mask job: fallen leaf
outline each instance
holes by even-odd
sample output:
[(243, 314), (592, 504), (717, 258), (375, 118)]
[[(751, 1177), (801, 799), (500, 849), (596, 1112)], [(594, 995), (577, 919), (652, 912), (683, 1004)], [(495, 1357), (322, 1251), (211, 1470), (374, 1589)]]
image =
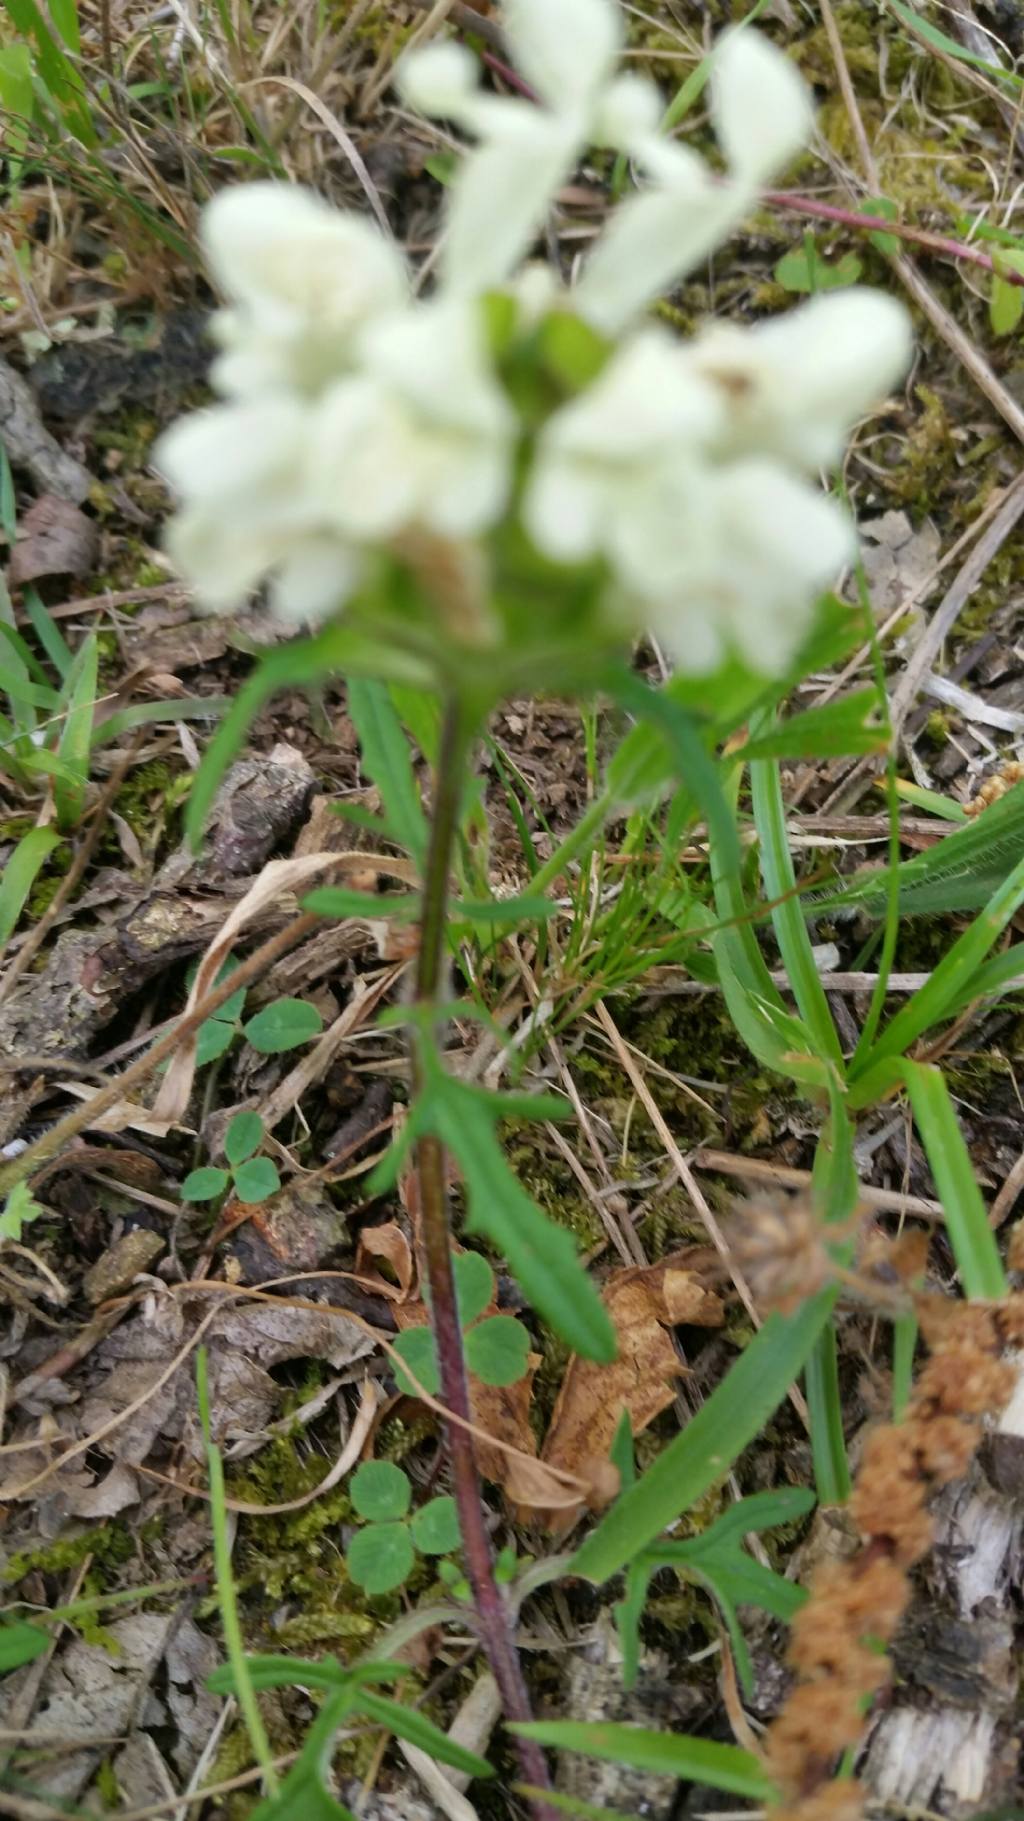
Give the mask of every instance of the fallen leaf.
[(12, 585), (19, 585), (50, 575), (86, 576), (94, 566), (98, 547), (98, 531), (95, 523), (70, 501), (51, 495), (41, 495), (21, 518), (9, 568), (9, 578)]
[[(415, 1280), (415, 1265), (411, 1245), (397, 1223), (390, 1222), (362, 1229), (356, 1259), (356, 1274), (373, 1278), (374, 1288), (389, 1299), (404, 1303), (409, 1297)], [(394, 1281), (384, 1278), (368, 1261), (383, 1259), (394, 1273)]]
[(634, 1436), (646, 1427), (673, 1399), (681, 1365), (668, 1329), (677, 1325), (720, 1326), (725, 1316), (720, 1299), (705, 1287), (695, 1266), (707, 1256), (697, 1248), (690, 1248), (648, 1267), (633, 1267), (614, 1273), (605, 1286), (602, 1298), (616, 1330), (619, 1354), (613, 1363), (603, 1366), (576, 1355), (569, 1360), (540, 1457), (542, 1462), (583, 1479), (590, 1488), (589, 1498), (538, 1513), (548, 1529), (560, 1534), (572, 1528), (587, 1503), (598, 1510), (615, 1496), (618, 1475), (608, 1472), (612, 1442), (623, 1412), (628, 1412)]

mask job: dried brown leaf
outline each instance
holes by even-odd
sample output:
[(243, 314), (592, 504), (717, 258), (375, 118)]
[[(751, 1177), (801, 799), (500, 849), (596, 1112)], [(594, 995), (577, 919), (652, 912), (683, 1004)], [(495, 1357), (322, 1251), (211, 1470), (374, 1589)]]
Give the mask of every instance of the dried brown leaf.
[[(374, 1279), (374, 1287), (382, 1295), (402, 1303), (406, 1302), (413, 1288), (416, 1272), (412, 1249), (406, 1236), (396, 1223), (390, 1222), (374, 1227), (364, 1228), (360, 1237), (356, 1260), (356, 1274)], [(384, 1278), (371, 1262), (382, 1258), (394, 1273), (394, 1281)]]
[[(641, 1431), (672, 1401), (681, 1367), (668, 1328), (683, 1323), (705, 1326), (720, 1326), (724, 1315), (720, 1299), (706, 1289), (694, 1267), (698, 1257), (691, 1248), (648, 1267), (632, 1267), (615, 1273), (606, 1284), (602, 1298), (616, 1329), (619, 1356), (608, 1366), (573, 1356), (568, 1363), (540, 1460), (586, 1481), (592, 1490), (586, 1503), (598, 1509), (615, 1495), (617, 1479), (609, 1459), (613, 1439), (623, 1413), (628, 1412), (633, 1433)], [(584, 1500), (542, 1513), (548, 1528), (560, 1534), (570, 1529), (584, 1509)]]
[(50, 575), (82, 576), (89, 573), (96, 559), (98, 544), (97, 526), (75, 504), (52, 495), (41, 495), (20, 519), (17, 539), (10, 560), (10, 582), (19, 585)]

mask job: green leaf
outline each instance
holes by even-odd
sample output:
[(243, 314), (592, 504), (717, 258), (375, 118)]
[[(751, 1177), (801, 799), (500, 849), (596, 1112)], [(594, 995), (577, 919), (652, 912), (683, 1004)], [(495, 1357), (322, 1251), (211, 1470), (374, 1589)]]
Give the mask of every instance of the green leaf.
[(854, 254), (849, 252), (832, 265), (826, 262), (812, 245), (810, 249), (803, 247), (792, 249), (781, 257), (774, 267), (774, 277), (787, 291), (798, 293), (817, 293), (856, 284), (863, 270), (861, 260)]
[(965, 1297), (999, 1300), (1008, 1293), (1008, 1285), (976, 1177), (943, 1074), (936, 1066), (903, 1060), (902, 1071), (914, 1115), (943, 1208), (947, 1235), (954, 1251)]
[(605, 1582), (723, 1477), (744, 1448), (757, 1435), (801, 1371), (835, 1303), (835, 1290), (820, 1293), (792, 1316), (771, 1315), (682, 1433), (667, 1444), (638, 1482), (622, 1494), (573, 1559), (572, 1571), (596, 1582)]
[(355, 1703), (356, 1710), (375, 1723), (385, 1726), (390, 1732), (418, 1747), (436, 1761), (450, 1765), (474, 1778), (486, 1778), (494, 1775), (493, 1769), (486, 1761), (451, 1739), (418, 1710), (407, 1707), (388, 1697), (361, 1688)]
[(316, 889), (302, 899), (302, 909), (338, 920), (395, 917), (410, 919), (419, 916), (421, 899), (418, 894), (385, 895), (329, 886)]
[(453, 1256), (453, 1273), (455, 1280), (458, 1311), (461, 1325), (465, 1327), (477, 1319), (492, 1302), (495, 1291), (495, 1280), (493, 1271), (481, 1254), (467, 1251)]
[(236, 1115), (228, 1125), (224, 1142), (224, 1150), (229, 1164), (238, 1165), (253, 1155), (262, 1141), (264, 1134), (263, 1121), (255, 1111), (247, 1110)]
[(307, 1732), (299, 1758), (291, 1767), (278, 1793), (257, 1805), (249, 1821), (354, 1821), (351, 1811), (329, 1794), (325, 1786), (330, 1773), (336, 1734), (352, 1710), (355, 1693), (354, 1687), (346, 1686), (330, 1694)]
[[(863, 199), (859, 206), (859, 212), (867, 216), (882, 217), (896, 221), (899, 217), (898, 205), (891, 199), (883, 196), (876, 196)], [(881, 230), (873, 230), (868, 233), (869, 242), (879, 251), (888, 256), (895, 256), (900, 250), (900, 238), (894, 234), (889, 234)]]
[(387, 1593), (404, 1583), (415, 1566), (415, 1554), (408, 1526), (400, 1521), (369, 1525), (354, 1536), (346, 1553), (346, 1564), (351, 1579), (372, 1597)]
[(588, 1358), (608, 1363), (616, 1356), (615, 1330), (593, 1284), (579, 1261), (572, 1236), (543, 1214), (512, 1174), (496, 1136), (494, 1106), (487, 1097), (435, 1069), (420, 1111), (424, 1127), (434, 1131), (461, 1164), (468, 1197), (467, 1230), (484, 1234), (504, 1255), (530, 1303), (575, 1351)]
[(34, 42), (38, 72), (53, 103), (60, 113), (66, 127), (86, 148), (95, 147), (98, 141), (81, 76), (49, 29), (35, 0), (5, 0), (6, 11), (19, 37)]
[(41, 1656), (49, 1648), (50, 1636), (43, 1628), (22, 1622), (0, 1624), (0, 1675), (5, 1675)]
[(512, 1724), (510, 1730), (547, 1746), (581, 1752), (586, 1755), (706, 1785), (762, 1803), (770, 1801), (776, 1794), (755, 1755), (738, 1747), (679, 1734), (662, 1733), (626, 1724), (556, 1721)]
[(746, 762), (754, 759), (823, 757), (885, 751), (888, 743), (887, 732), (876, 721), (878, 702), (877, 690), (872, 686), (851, 693), (839, 701), (798, 713), (776, 725), (763, 716), (758, 722), (758, 729), (746, 745), (737, 749), (732, 756), (736, 761)]
[(212, 1017), (200, 1026), (196, 1038), (196, 1066), (201, 1067), (217, 1059), (227, 1051), (239, 1029), (235, 1023), (228, 1023), (217, 1017)]
[[(319, 1688), (330, 1690), (359, 1688), (366, 1682), (390, 1684), (411, 1673), (408, 1665), (395, 1662), (369, 1660), (346, 1667), (330, 1654), (316, 1660), (270, 1653), (256, 1653), (244, 1657), (250, 1683), (255, 1690), (283, 1687)], [(238, 1688), (233, 1666), (227, 1662), (210, 1673), (205, 1685), (213, 1694), (237, 1694)]]
[(44, 1214), (44, 1209), (35, 1199), (27, 1182), (23, 1180), (16, 1183), (10, 1192), (0, 1217), (0, 1242), (5, 1240), (20, 1241), (24, 1227)]
[[(980, 814), (937, 841), (935, 846), (898, 867), (900, 914), (942, 914), (952, 911), (976, 909), (985, 904), (1024, 854), (1024, 783), (1015, 785)], [(835, 890), (805, 895), (803, 902), (808, 914), (816, 915), (835, 910), (862, 910), (874, 917), (885, 915), (888, 888), (886, 871), (874, 868), (849, 880)]]
[(303, 999), (284, 997), (265, 1007), (246, 1022), (243, 1028), (244, 1034), (252, 1047), (262, 1054), (274, 1054), (287, 1051), (309, 1041), (320, 1034), (323, 1028), (322, 1016), (314, 1005)]
[(64, 832), (71, 832), (77, 825), (83, 812), (88, 779), (91, 738), (96, 702), (98, 670), (98, 642), (95, 633), (90, 633), (79, 648), (64, 687), (67, 704), (64, 724), (57, 748), (57, 757), (68, 770), (70, 777), (58, 776), (54, 778), (54, 795), (58, 827)]
[(36, 878), (52, 852), (61, 845), (62, 836), (52, 827), (37, 827), (29, 830), (21, 837), (0, 874), (0, 947), (6, 943), (16, 926), (27, 901)]
[[(397, 1334), (392, 1343), (393, 1351), (407, 1363), (426, 1393), (436, 1397), (440, 1391), (440, 1377), (433, 1334), (428, 1326), (417, 1326)], [(395, 1376), (398, 1389), (405, 1394), (415, 1397), (420, 1395), (419, 1388), (403, 1372), (400, 1366), (395, 1366)]]
[(522, 1323), (510, 1315), (497, 1315), (481, 1322), (464, 1335), (465, 1360), (469, 1370), (486, 1384), (504, 1387), (517, 1382), (527, 1374), (531, 1338)]
[(953, 59), (980, 68), (1003, 85), (1017, 88), (1021, 87), (1021, 78), (998, 64), (971, 51), (934, 25), (918, 11), (903, 0), (885, 0), (891, 11), (918, 36), (933, 47)]
[(539, 349), (542, 360), (564, 389), (572, 393), (578, 392), (593, 382), (606, 365), (612, 352), (612, 347), (607, 338), (574, 313), (564, 310), (553, 310), (543, 319), (539, 334)]
[[(925, 985), (918, 989), (892, 1018), (859, 1066), (851, 1068), (850, 1081), (856, 1082), (879, 1061), (900, 1056), (930, 1028), (947, 1016), (1024, 900), (1024, 858), (1020, 859), (995, 891), (982, 912), (965, 929), (933, 969)], [(958, 831), (946, 838), (948, 847), (963, 839), (967, 831)]]
[(428, 840), (428, 829), (421, 805), (407, 741), (385, 684), (355, 677), (348, 683), (348, 708), (359, 738), (362, 770), (378, 788), (389, 824), (395, 829), (398, 839), (421, 867), (425, 865)]
[(992, 277), (989, 307), (990, 326), (994, 335), (1001, 336), (1010, 334), (1017, 328), (1024, 313), (1024, 287), (1010, 282), (996, 270)]
[(407, 1514), (411, 1501), (411, 1484), (405, 1472), (395, 1464), (386, 1460), (363, 1462), (353, 1475), (349, 1485), (349, 1493), (355, 1510), (366, 1520), (381, 1521), (402, 1518)]
[(228, 1186), (230, 1178), (227, 1170), (213, 1166), (205, 1166), (192, 1171), (185, 1179), (181, 1186), (181, 1196), (184, 1201), (199, 1202), (210, 1200), (224, 1192)]
[(34, 94), (30, 53), (27, 44), (17, 42), (0, 48), (0, 106), (4, 112), (5, 147), (11, 180), (16, 181), (29, 136), (29, 128), (34, 108)]
[(416, 1512), (411, 1522), (411, 1532), (415, 1546), (425, 1555), (445, 1555), (457, 1550), (462, 1542), (455, 1499), (449, 1496), (440, 1496), (431, 1500)]
[(240, 1201), (247, 1204), (257, 1204), (277, 1193), (281, 1186), (279, 1173), (273, 1160), (263, 1156), (258, 1156), (242, 1162), (234, 1171), (234, 1191)]

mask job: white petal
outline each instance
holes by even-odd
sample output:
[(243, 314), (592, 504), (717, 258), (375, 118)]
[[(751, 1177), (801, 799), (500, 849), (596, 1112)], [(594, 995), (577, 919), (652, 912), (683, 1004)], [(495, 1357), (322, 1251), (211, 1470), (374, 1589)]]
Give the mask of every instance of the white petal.
[(562, 452), (577, 452), (585, 457), (630, 465), (654, 456), (665, 446), (677, 449), (703, 442), (715, 433), (721, 413), (721, 402), (712, 389), (689, 366), (681, 350), (668, 333), (653, 327), (640, 331), (624, 344), (590, 388), (551, 417), (544, 433), (545, 442)]
[[(344, 368), (347, 356), (347, 339), (358, 325), (383, 311), (398, 308), (408, 295), (407, 275), (399, 254), (374, 226), (358, 215), (335, 211), (311, 192), (284, 184), (258, 183), (222, 190), (204, 212), (202, 237), (209, 268), (225, 293), (240, 306), (220, 333), (243, 357), (250, 335), (270, 374), (277, 364), (277, 383), (291, 383), (311, 393)], [(218, 383), (238, 386), (240, 377), (229, 356), (218, 370)]]
[(487, 529), (499, 518), (507, 502), (511, 487), (511, 455), (499, 445), (455, 434), (439, 433), (429, 438), (424, 448), (428, 480), (420, 511), (421, 521), (443, 536), (454, 538), (467, 537)]
[(623, 40), (622, 15), (616, 0), (503, 0), (502, 21), (505, 37), (513, 53), (513, 62), (535, 90), (555, 110), (564, 111), (588, 102), (598, 94), (615, 67)]
[(587, 264), (572, 297), (580, 313), (606, 333), (615, 334), (648, 304), (669, 289), (720, 243), (750, 207), (750, 193), (731, 184), (715, 184), (699, 158), (691, 157), (688, 183), (647, 190), (618, 206)]
[(626, 72), (611, 83), (599, 102), (594, 125), (595, 143), (612, 146), (621, 151), (630, 152), (647, 139), (656, 137), (664, 110), (663, 100), (655, 84), (640, 75)]
[(529, 104), (506, 102), (506, 129), (466, 157), (450, 189), (447, 229), (440, 260), (446, 287), (463, 295), (473, 295), (501, 285), (524, 257), (539, 234), (557, 192), (573, 168), (583, 142), (575, 123), (562, 121)]
[(674, 662), (676, 670), (682, 674), (704, 676), (713, 673), (722, 663), (726, 654), (721, 622), (710, 609), (707, 602), (667, 597), (646, 600), (641, 609), (646, 627), (658, 639)]
[(315, 499), (321, 521), (356, 539), (370, 541), (394, 535), (414, 518), (424, 487), (423, 448), (401, 406), (373, 379), (359, 378), (338, 384), (326, 394), (317, 412), (308, 454), (311, 496)]
[(792, 61), (761, 35), (747, 26), (731, 30), (716, 47), (712, 71), (712, 115), (718, 139), (732, 171), (740, 180), (756, 185), (766, 181), (808, 143), (814, 122), (810, 91)]
[(465, 46), (449, 42), (438, 42), (410, 52), (399, 59), (394, 72), (395, 84), (406, 106), (425, 115), (445, 118), (457, 121), (461, 118), (466, 101), (474, 94), (478, 86), (479, 66), (471, 51)]
[(718, 500), (722, 558), (721, 600), (733, 642), (754, 670), (777, 674), (794, 654), (812, 622), (815, 601), (855, 553), (854, 526), (836, 502), (767, 461), (748, 460), (719, 471)]
[(238, 527), (219, 513), (201, 505), (177, 513), (165, 527), (163, 542), (174, 566), (193, 586), (201, 602), (213, 611), (233, 611), (243, 604), (280, 553), (279, 541), (272, 536), (240, 535)]
[(492, 370), (485, 343), (483, 316), (478, 300), (443, 298), (379, 321), (360, 341), (367, 369), (402, 397), (427, 424), (451, 425), (482, 435), (512, 435), (516, 421), (512, 406)]
[(249, 500), (256, 490), (263, 496), (291, 485), (308, 430), (307, 415), (297, 400), (274, 398), (247, 405), (227, 405), (184, 415), (160, 437), (153, 451), (153, 463), (184, 500), (210, 501), (219, 498)]
[(279, 567), (271, 585), (270, 604), (277, 617), (288, 623), (320, 624), (338, 612), (353, 592), (360, 579), (361, 561), (354, 549), (337, 539), (312, 537), (299, 542)]
[(590, 471), (581, 461), (542, 452), (535, 465), (523, 502), (523, 518), (527, 531), (537, 548), (555, 561), (576, 562), (594, 555), (599, 550), (608, 506), (609, 486), (606, 474), (599, 469)]

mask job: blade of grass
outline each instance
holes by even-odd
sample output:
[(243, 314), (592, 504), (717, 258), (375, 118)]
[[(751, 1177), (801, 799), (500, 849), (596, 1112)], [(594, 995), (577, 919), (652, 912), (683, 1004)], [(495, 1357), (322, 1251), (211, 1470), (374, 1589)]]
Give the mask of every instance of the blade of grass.
[(90, 633), (79, 648), (65, 684), (67, 707), (64, 725), (57, 748), (57, 757), (72, 774), (72, 781), (65, 776), (54, 776), (54, 794), (58, 825), (66, 833), (77, 825), (83, 811), (88, 780), (89, 754), (96, 700), (98, 671), (98, 643), (95, 633)]
[(207, 1458), (216, 1581), (226, 1649), (234, 1679), (239, 1707), (247, 1728), (255, 1757), (263, 1772), (267, 1790), (273, 1797), (279, 1793), (280, 1785), (274, 1766), (273, 1757), (253, 1686), (246, 1657), (231, 1562), (231, 1551), (221, 1452), (212, 1438), (206, 1347), (199, 1347), (196, 1360), (197, 1395)]
[(914, 1116), (945, 1213), (946, 1228), (956, 1259), (965, 1297), (998, 1299), (1008, 1294), (1008, 1284), (969, 1155), (944, 1076), (937, 1067), (904, 1060), (902, 1070)]
[(6, 943), (16, 926), (37, 875), (54, 849), (61, 844), (62, 837), (51, 827), (37, 827), (28, 831), (19, 841), (0, 875), (0, 948)]

